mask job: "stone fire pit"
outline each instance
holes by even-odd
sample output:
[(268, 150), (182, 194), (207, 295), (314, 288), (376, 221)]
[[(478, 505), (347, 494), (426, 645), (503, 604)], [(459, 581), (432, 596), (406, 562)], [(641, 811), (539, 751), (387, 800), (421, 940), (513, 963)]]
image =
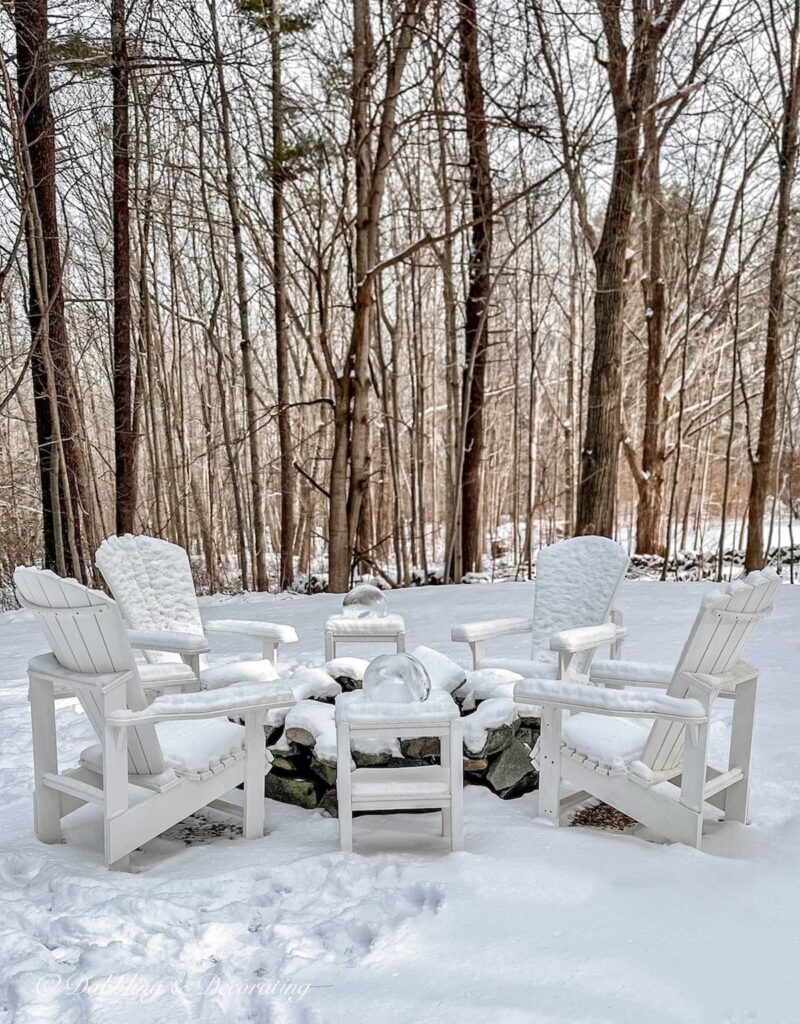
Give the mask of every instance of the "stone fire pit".
[[(539, 733), (539, 718), (525, 717), (524, 710), (513, 703), (512, 694), (518, 675), (498, 668), (470, 672), (432, 648), (420, 647), (411, 652), (426, 665), (434, 689), (447, 689), (459, 705), (464, 721), (464, 782), (484, 786), (504, 799), (514, 799), (537, 788), (538, 774), (531, 765), (530, 755)], [(265, 796), (310, 809), (318, 807), (336, 816), (336, 737), (334, 721), (334, 700), (340, 692), (360, 688), (367, 660), (343, 657), (334, 659), (319, 667), (298, 669), (284, 680), (291, 686), (299, 703), (287, 712), (272, 712), (268, 725), (267, 744), (274, 760), (265, 781)], [(379, 767), (418, 766), (434, 762), (438, 755), (438, 740), (424, 739), (360, 741), (364, 748), (352, 750), (356, 767)]]

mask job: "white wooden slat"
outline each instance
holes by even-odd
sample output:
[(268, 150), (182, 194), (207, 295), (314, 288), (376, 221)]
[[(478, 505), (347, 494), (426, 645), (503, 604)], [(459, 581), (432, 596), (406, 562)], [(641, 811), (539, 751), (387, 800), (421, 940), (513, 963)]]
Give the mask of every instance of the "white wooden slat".
[(97, 643), (98, 631), (93, 615), (85, 617), (89, 620), (84, 622), (80, 617), (54, 609), (52, 615), (54, 622), (54, 630), (60, 630), (74, 666), (73, 670), (90, 674), (100, 674), (114, 670)]
[[(683, 672), (693, 672), (711, 675), (720, 675), (729, 672), (738, 661), (744, 647), (760, 619), (759, 612), (766, 614), (778, 582), (770, 580), (761, 581), (756, 580), (753, 585), (736, 589), (726, 601), (715, 607), (701, 607), (676, 669), (675, 676), (667, 691), (670, 696), (685, 697), (689, 691)], [(682, 758), (686, 728), (678, 723), (655, 722), (643, 752), (643, 762), (656, 771), (669, 771), (678, 766)], [(736, 619), (730, 612), (741, 612), (747, 618)]]
[(15, 570), (14, 577), (14, 581), (18, 596), (21, 600), (21, 603), (34, 604), (42, 603), (47, 604), (46, 596), (38, 583), (35, 571), (27, 567), (19, 567)]
[(55, 626), (55, 620), (49, 617), (37, 615), (37, 621), (44, 634), (53, 653), (60, 664), (67, 668), (71, 668), (71, 659), (69, 650), (65, 647), (64, 643), (63, 632)]
[[(718, 617), (718, 623), (713, 640), (709, 645), (695, 671), (707, 674), (720, 674), (726, 671), (726, 666), (737, 660), (750, 619), (737, 619), (723, 615)], [(747, 585), (743, 585), (729, 597), (724, 612), (743, 612), (746, 616), (755, 605), (754, 596), (757, 588)]]
[[(63, 580), (48, 572), (34, 569), (19, 570), (15, 577), (21, 597), (33, 610), (57, 660), (68, 670), (89, 675), (103, 675), (134, 669), (126, 690), (126, 705), (132, 710), (142, 710), (147, 702), (135, 669), (135, 661), (119, 610), (114, 602), (104, 594), (89, 589), (73, 580)], [(135, 774), (156, 774), (164, 770), (163, 757), (154, 725), (142, 725), (128, 731), (128, 769)], [(76, 688), (76, 694), (101, 743), (104, 736), (104, 706), (102, 693), (95, 687), (84, 685)]]
[(102, 704), (98, 697), (98, 694), (95, 688), (90, 686), (75, 686), (75, 691), (79, 701), (83, 709), (90, 721), (98, 738), (102, 743), (104, 724), (104, 718)]

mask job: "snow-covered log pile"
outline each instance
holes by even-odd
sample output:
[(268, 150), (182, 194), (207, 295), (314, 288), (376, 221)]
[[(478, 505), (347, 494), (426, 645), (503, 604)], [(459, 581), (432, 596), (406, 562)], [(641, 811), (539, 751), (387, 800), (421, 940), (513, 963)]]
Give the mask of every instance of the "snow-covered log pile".
[[(535, 789), (539, 778), (529, 759), (539, 731), (539, 720), (512, 701), (513, 684), (519, 676), (503, 670), (466, 671), (452, 660), (429, 648), (421, 647), (411, 652), (425, 662), (434, 688), (445, 689), (457, 700), (464, 718), (464, 774), (466, 784), (483, 785), (504, 799), (515, 798)], [(267, 797), (311, 809), (317, 807), (336, 815), (336, 737), (334, 721), (334, 701), (339, 692), (359, 688), (368, 662), (358, 658), (335, 658), (323, 667), (300, 669), (286, 679), (299, 703), (287, 712), (274, 712), (269, 722), (267, 741), (273, 757), (272, 769), (266, 778), (265, 790)], [(358, 767), (395, 767), (431, 764), (438, 760), (438, 739), (422, 738), (385, 741), (360, 741), (360, 747), (353, 750), (353, 764)]]

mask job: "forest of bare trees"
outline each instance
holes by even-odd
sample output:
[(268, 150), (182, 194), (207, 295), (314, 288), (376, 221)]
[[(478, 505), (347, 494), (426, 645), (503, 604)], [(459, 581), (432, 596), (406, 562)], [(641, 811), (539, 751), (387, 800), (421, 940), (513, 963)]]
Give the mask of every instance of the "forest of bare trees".
[(705, 575), (721, 575), (740, 550), (749, 568), (793, 559), (798, 472), (800, 297), (797, 180), (800, 104), (800, 0), (283, 0), (0, 0), (0, 588), (17, 563), (37, 563), (88, 580), (97, 544), (111, 532), (144, 531), (177, 541), (192, 552), (199, 585), (215, 589), (347, 588), (354, 575), (369, 574), (391, 586), (493, 573), (530, 577), (539, 545), (582, 532), (614, 536), (663, 575), (683, 561)]

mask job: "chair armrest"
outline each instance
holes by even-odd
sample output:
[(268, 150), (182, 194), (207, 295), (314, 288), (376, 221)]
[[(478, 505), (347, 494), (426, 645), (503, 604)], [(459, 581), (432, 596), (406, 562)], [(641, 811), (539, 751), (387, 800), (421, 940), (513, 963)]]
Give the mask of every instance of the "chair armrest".
[(672, 681), (675, 671), (675, 664), (638, 662), (618, 659), (603, 659), (593, 661), (590, 671), (591, 680), (601, 685), (615, 687), (632, 685), (640, 687), (667, 688)]
[(178, 631), (160, 630), (140, 630), (128, 629), (127, 634), (132, 647), (136, 649), (144, 649), (155, 650), (185, 655), (203, 654), (209, 651), (209, 644), (203, 635), (183, 633)]
[(707, 712), (699, 700), (692, 698), (677, 698), (649, 691), (608, 689), (585, 684), (535, 679), (527, 679), (517, 683), (514, 690), (514, 701), (520, 703), (556, 707), (571, 711), (627, 717), (656, 718), (692, 724), (700, 724), (708, 720)]
[(451, 641), (472, 643), (505, 636), (530, 633), (532, 629), (532, 623), (530, 619), (522, 618), (506, 618), (459, 624), (451, 628)]
[(551, 650), (563, 653), (575, 653), (587, 650), (591, 650), (617, 641), (626, 635), (626, 630), (613, 622), (607, 622), (597, 625), (563, 630), (551, 636), (549, 645)]
[(146, 708), (140, 711), (122, 710), (110, 713), (107, 718), (108, 722), (118, 729), (170, 720), (211, 718), (243, 713), (252, 710), (267, 710), (292, 706), (297, 702), (289, 688), (279, 683), (234, 684), (222, 690), (201, 691), (194, 693), (166, 694), (157, 698)]
[(290, 643), (299, 641), (297, 634), (293, 626), (262, 621), (232, 619), (214, 619), (204, 622), (205, 633), (214, 633), (243, 635), (262, 640), (270, 640), (277, 643)]

